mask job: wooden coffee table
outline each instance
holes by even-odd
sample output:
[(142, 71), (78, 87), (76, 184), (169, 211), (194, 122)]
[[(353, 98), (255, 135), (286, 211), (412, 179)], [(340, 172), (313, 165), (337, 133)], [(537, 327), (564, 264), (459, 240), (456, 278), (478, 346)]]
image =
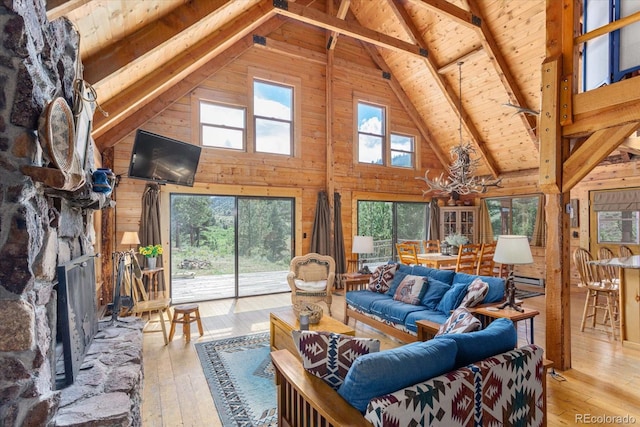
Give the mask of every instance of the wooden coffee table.
[[(287, 349), (299, 359), (299, 353), (293, 342), (291, 331), (300, 329), (299, 324), (292, 307), (281, 308), (270, 313), (270, 342), (271, 350)], [(355, 336), (355, 330), (324, 313), (319, 323), (310, 325), (309, 330), (316, 331), (326, 331), (346, 335)]]

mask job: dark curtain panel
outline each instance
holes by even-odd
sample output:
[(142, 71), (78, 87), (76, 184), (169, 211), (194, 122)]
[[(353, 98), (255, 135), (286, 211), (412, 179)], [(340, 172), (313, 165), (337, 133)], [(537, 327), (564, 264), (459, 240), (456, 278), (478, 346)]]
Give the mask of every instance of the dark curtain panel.
[[(158, 184), (147, 184), (142, 199), (142, 210), (140, 223), (139, 236), (141, 246), (153, 245), (162, 243), (160, 228), (160, 215), (159, 196), (160, 190)], [(158, 274), (158, 290), (165, 290), (164, 277), (162, 274)], [(157, 267), (163, 267), (163, 257), (161, 254), (157, 261)]]
[(323, 255), (331, 255), (330, 228), (330, 210), (326, 192), (322, 191), (319, 192), (316, 207), (316, 213), (312, 231), (310, 251)]
[(334, 195), (334, 225), (335, 229), (334, 250), (334, 258), (336, 266), (336, 275), (346, 273), (346, 261), (344, 240), (341, 216), (341, 197), (339, 193), (335, 192)]
[(440, 240), (441, 238), (440, 234), (439, 217), (439, 208), (436, 200), (434, 198), (429, 204), (429, 239), (434, 240)]

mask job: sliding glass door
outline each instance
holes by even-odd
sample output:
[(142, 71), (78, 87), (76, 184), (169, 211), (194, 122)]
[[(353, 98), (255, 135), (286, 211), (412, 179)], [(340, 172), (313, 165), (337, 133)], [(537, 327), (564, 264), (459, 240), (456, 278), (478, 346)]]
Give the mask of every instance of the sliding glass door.
[(293, 251), (293, 198), (274, 198), (180, 194), (171, 194), (171, 296), (174, 303), (181, 303), (289, 291), (286, 276)]

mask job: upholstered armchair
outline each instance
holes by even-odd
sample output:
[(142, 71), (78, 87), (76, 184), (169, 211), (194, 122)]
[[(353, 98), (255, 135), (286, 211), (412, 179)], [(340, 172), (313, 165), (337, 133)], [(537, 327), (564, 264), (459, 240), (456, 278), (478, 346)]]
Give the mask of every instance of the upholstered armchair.
[(287, 276), (287, 280), (292, 292), (291, 296), (293, 304), (299, 303), (324, 301), (327, 306), (329, 315), (331, 315), (331, 310), (332, 294), (335, 278), (335, 260), (330, 256), (322, 255), (315, 253), (310, 253), (303, 256), (294, 257), (291, 261), (290, 266), (290, 271)]

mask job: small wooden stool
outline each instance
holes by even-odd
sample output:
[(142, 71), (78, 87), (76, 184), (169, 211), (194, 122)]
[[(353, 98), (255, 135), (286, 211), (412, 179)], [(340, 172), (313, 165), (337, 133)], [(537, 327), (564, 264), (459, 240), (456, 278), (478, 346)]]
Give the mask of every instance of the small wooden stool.
[(183, 334), (186, 338), (186, 342), (189, 343), (191, 334), (190, 327), (190, 322), (197, 321), (198, 329), (201, 337), (203, 334), (203, 328), (201, 322), (198, 304), (184, 304), (182, 305), (178, 305), (174, 307), (174, 313), (171, 325), (169, 337), (169, 341), (172, 341), (175, 331), (176, 324), (179, 323), (183, 325)]

